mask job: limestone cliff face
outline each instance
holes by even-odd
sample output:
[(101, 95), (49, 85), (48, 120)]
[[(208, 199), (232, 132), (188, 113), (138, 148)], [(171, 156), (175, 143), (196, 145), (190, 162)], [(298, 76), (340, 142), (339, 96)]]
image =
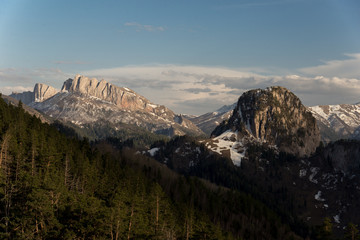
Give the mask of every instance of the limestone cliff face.
[[(65, 81), (60, 92), (44, 101), (33, 102), (29, 105), (56, 119), (66, 122), (70, 122), (81, 127), (89, 125), (100, 125), (114, 128), (116, 131), (117, 125), (124, 124), (132, 124), (146, 129), (153, 132), (171, 136), (188, 134), (193, 135), (201, 135), (204, 133), (189, 120), (182, 117), (164, 106), (151, 103), (148, 99), (125, 87), (119, 87), (107, 82), (104, 80), (99, 81), (94, 78), (90, 78), (80, 75), (76, 75), (74, 79), (69, 79)], [(46, 97), (48, 90), (42, 96)]]
[(246, 92), (240, 97), (232, 115), (229, 120), (222, 123), (213, 131), (212, 135), (217, 136), (228, 130), (238, 131), (239, 135), (255, 138), (258, 142), (265, 142), (276, 145), (280, 150), (289, 153), (302, 157), (314, 153), (320, 142), (320, 135), (315, 118), (312, 115), (295, 95), (284, 87), (271, 87), (264, 90), (259, 89)]
[(54, 88), (45, 84), (43, 84), (37, 83), (34, 88), (34, 101), (37, 102), (42, 102), (58, 93), (58, 92), (59, 91)]
[(68, 79), (64, 84), (61, 91), (66, 92), (78, 93), (86, 97), (90, 96), (98, 98), (105, 101), (110, 102), (116, 105), (121, 108), (133, 111), (140, 110), (145, 110), (149, 111), (154, 112), (154, 105), (150, 103), (150, 101), (143, 97), (137, 94), (130, 89), (113, 85), (109, 83), (104, 80), (99, 81), (95, 78), (90, 79), (87, 77), (79, 75), (76, 75), (74, 79)]

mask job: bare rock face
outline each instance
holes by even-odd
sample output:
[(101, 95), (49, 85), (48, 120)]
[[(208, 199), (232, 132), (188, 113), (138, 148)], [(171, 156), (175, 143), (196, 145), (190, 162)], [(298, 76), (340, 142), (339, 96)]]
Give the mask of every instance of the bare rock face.
[(237, 131), (239, 135), (246, 137), (251, 137), (260, 142), (266, 142), (277, 146), (280, 151), (290, 153), (300, 157), (306, 156), (314, 153), (320, 142), (320, 135), (315, 118), (312, 115), (295, 95), (284, 87), (271, 87), (264, 90), (260, 89), (253, 90), (246, 92), (240, 97), (232, 115), (229, 120), (222, 123), (212, 133), (213, 136), (218, 136), (228, 130)]
[(154, 105), (150, 103), (150, 101), (143, 97), (137, 94), (130, 89), (113, 85), (109, 83), (104, 80), (99, 81), (95, 78), (90, 79), (87, 77), (79, 75), (76, 75), (74, 79), (68, 79), (64, 84), (61, 91), (66, 92), (78, 93), (86, 97), (90, 96), (95, 97), (114, 104), (123, 109), (131, 110), (132, 111), (137, 110), (141, 110), (154, 111)]
[(43, 84), (37, 83), (34, 88), (34, 101), (37, 102), (42, 102), (58, 93), (58, 92), (59, 91), (54, 88), (45, 84)]

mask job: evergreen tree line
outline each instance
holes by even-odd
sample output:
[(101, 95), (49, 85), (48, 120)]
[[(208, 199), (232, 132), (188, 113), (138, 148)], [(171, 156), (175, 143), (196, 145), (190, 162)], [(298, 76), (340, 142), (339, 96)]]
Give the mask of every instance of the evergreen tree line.
[[(288, 172), (285, 167), (299, 161), (295, 156), (281, 152), (280, 154), (276, 154), (274, 150), (257, 145), (253, 145), (249, 147), (249, 160), (243, 161), (240, 168), (234, 166), (230, 160), (208, 151), (206, 147), (200, 144), (192, 138), (187, 136), (173, 138), (173, 139), (167, 142), (157, 142), (151, 147), (158, 147), (159, 149), (154, 156), (159, 162), (166, 163), (167, 166), (182, 174), (199, 177), (219, 186), (232, 189), (234, 193), (249, 197), (246, 202), (241, 196), (236, 198), (237, 203), (242, 203), (237, 206), (247, 217), (254, 217), (253, 212), (257, 213), (261, 216), (269, 222), (276, 223), (269, 229), (274, 229), (272, 237), (280, 239), (284, 239), (283, 234), (276, 235), (280, 228), (285, 225), (298, 235), (306, 239), (336, 239), (334, 235), (340, 237), (339, 239), (360, 239), (357, 224), (349, 223), (342, 236), (333, 232), (333, 227), (329, 218), (326, 218), (323, 225), (315, 226), (310, 226), (298, 217), (298, 207), (302, 210), (306, 207), (306, 202), (301, 198), (297, 199), (293, 192), (289, 191), (282, 181), (286, 181), (282, 176), (283, 171)], [(269, 167), (264, 170), (259, 170), (259, 159), (269, 160)], [(244, 239), (248, 239), (249, 234), (240, 233)], [(247, 211), (255, 206), (264, 206), (255, 210)], [(182, 149), (187, 147), (185, 159)], [(188, 167), (190, 162), (195, 164), (190, 168)], [(218, 207), (222, 213), (227, 211)], [(259, 236), (259, 233), (254, 232), (254, 236)], [(247, 225), (243, 223), (240, 226), (244, 227)], [(260, 229), (263, 234), (266, 230)], [(240, 232), (234, 232), (235, 236)], [(230, 207), (231, 203), (226, 205)], [(267, 237), (263, 239), (269, 239), (268, 235)], [(225, 224), (225, 228), (229, 225)]]
[(142, 169), (129, 166), (121, 156), (114, 157), (110, 154), (102, 154), (96, 148), (91, 147), (88, 140), (78, 140), (59, 133), (57, 129), (24, 112), (21, 103), (17, 106), (8, 105), (0, 98), (0, 239), (232, 239), (232, 235), (226, 232), (209, 220), (207, 215), (187, 204), (178, 204), (172, 201), (157, 182), (148, 178)]

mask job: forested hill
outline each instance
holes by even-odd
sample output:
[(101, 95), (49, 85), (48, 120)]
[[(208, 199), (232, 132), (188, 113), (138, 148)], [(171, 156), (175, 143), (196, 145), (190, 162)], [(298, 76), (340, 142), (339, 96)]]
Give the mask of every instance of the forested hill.
[(117, 151), (106, 142), (101, 145), (101, 151), (91, 146), (86, 139), (81, 141), (74, 138), (69, 138), (57, 131), (55, 127), (42, 123), (39, 119), (24, 112), (20, 102), (18, 107), (7, 105), (0, 97), (0, 239), (243, 239), (298, 239), (286, 225), (281, 223), (276, 215), (260, 202), (253, 200), (251, 196), (212, 185), (196, 178), (186, 178), (175, 173), (155, 161), (130, 150)]

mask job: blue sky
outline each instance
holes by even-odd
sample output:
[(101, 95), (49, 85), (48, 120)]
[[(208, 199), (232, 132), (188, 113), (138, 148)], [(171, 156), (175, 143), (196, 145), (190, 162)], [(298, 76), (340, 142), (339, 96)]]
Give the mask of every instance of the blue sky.
[[(156, 103), (165, 104), (177, 112), (198, 113), (215, 109), (223, 104), (231, 104), (246, 89), (280, 83), (294, 91), (308, 105), (359, 102), (360, 76), (359, 66), (360, 62), (360, 0), (242, 0), (235, 1), (205, 0), (182, 1), (162, 0), (100, 1), (0, 0), (0, 90), (6, 94), (13, 90), (31, 89), (36, 82), (42, 82), (60, 88), (63, 81), (77, 73), (105, 79), (115, 84), (130, 87)], [(320, 90), (318, 85), (325, 85)]]

